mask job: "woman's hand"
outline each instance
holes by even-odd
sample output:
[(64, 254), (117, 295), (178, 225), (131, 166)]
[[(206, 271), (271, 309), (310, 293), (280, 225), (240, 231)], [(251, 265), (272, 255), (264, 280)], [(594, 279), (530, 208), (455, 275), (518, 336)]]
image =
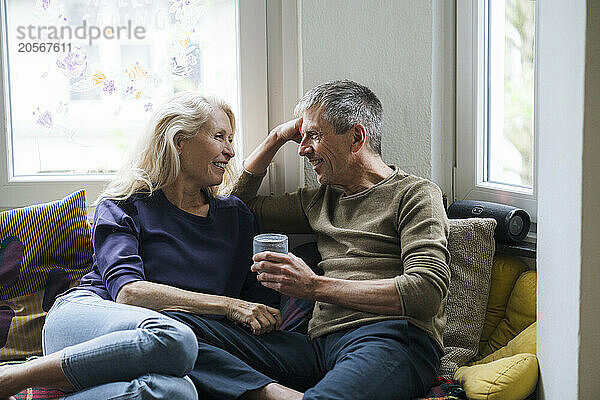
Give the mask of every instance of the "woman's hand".
[(286, 122), (275, 127), (270, 133), (275, 136), (279, 142), (283, 142), (284, 143), (290, 140), (300, 143), (302, 138), (300, 131), (302, 126), (302, 118), (298, 118)]
[(251, 330), (253, 334), (258, 335), (271, 332), (279, 328), (282, 321), (280, 311), (274, 308), (262, 304), (254, 303), (232, 298), (229, 301), (226, 308), (226, 317), (230, 320), (236, 323), (247, 327)]

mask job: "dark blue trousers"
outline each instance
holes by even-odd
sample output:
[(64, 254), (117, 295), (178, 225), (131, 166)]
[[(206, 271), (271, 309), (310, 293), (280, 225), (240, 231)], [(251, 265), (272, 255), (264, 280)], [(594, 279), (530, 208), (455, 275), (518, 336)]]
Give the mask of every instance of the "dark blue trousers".
[(403, 320), (393, 320), (378, 322), (351, 329), (340, 331), (314, 339), (299, 333), (279, 331), (257, 336), (225, 319), (215, 319), (178, 312), (167, 312), (166, 314), (190, 326), (198, 338), (199, 350), (194, 369), (189, 375), (199, 391), (200, 398), (225, 400), (238, 398), (247, 391), (260, 388), (273, 381), (305, 393), (304, 399), (408, 400), (425, 395), (435, 378), (442, 352), (426, 333)]

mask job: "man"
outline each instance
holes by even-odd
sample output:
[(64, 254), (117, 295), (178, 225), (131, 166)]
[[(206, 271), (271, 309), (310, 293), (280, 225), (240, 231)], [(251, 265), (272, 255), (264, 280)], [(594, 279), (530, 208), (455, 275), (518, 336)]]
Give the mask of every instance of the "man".
[[(265, 230), (293, 233), (316, 232), (324, 276), (317, 276), (299, 257), (268, 252), (256, 254), (252, 268), (261, 284), (293, 297), (316, 301), (308, 335), (278, 331), (255, 337), (229, 324), (207, 320), (203, 333), (207, 344), (201, 347), (192, 378), (202, 392), (215, 398), (278, 399), (409, 399), (422, 396), (433, 382), (443, 350), (442, 331), (445, 321), (444, 308), (449, 281), (448, 224), (442, 204), (441, 192), (435, 184), (386, 165), (381, 158), (382, 105), (371, 90), (354, 82), (345, 80), (325, 83), (308, 91), (296, 107), (297, 118), (275, 128), (244, 163), (244, 172), (232, 193), (244, 200), (256, 214)], [(309, 160), (321, 186), (279, 196), (255, 196), (268, 165), (280, 147), (289, 140), (300, 142), (299, 154)]]

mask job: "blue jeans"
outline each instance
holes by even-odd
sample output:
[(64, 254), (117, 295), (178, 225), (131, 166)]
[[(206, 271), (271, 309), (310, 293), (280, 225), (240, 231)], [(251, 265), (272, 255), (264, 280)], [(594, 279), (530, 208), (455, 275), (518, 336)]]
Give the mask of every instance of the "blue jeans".
[(210, 318), (178, 312), (167, 312), (167, 314), (191, 327), (198, 337), (199, 353), (194, 369), (189, 375), (196, 385), (201, 399), (210, 400), (236, 400), (246, 392), (276, 382), (303, 392), (305, 400), (408, 400), (423, 396), (434, 382), (442, 351), (425, 332), (404, 320), (393, 320), (377, 322), (355, 328), (339, 331), (313, 339), (299, 333), (279, 331), (257, 336), (227, 320)]
[(197, 354), (197, 342), (195, 334), (189, 327), (162, 314), (148, 309), (120, 304), (106, 300), (87, 290), (75, 290), (57, 299), (47, 316), (42, 335), (44, 354), (50, 354), (64, 349), (61, 362), (63, 372), (77, 391), (67, 395), (65, 399), (73, 400), (94, 399), (101, 400), (118, 399), (198, 399), (193, 383), (185, 376), (192, 370)]

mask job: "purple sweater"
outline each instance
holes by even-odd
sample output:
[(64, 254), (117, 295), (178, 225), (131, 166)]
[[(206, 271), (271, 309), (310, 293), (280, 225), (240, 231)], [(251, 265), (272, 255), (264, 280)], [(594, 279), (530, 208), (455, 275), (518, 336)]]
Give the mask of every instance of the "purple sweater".
[(95, 213), (92, 240), (94, 250), (92, 271), (82, 278), (79, 288), (91, 290), (107, 300), (114, 300), (122, 286), (133, 281), (144, 280), (168, 285), (192, 291), (251, 300), (278, 306), (278, 296), (258, 283), (255, 273), (250, 272), (252, 252), (252, 239), (259, 229), (254, 216), (244, 203), (235, 196), (211, 198), (208, 217), (197, 216), (179, 209), (167, 200), (162, 191), (158, 191), (152, 197), (137, 195), (123, 201), (103, 200), (98, 205)]

